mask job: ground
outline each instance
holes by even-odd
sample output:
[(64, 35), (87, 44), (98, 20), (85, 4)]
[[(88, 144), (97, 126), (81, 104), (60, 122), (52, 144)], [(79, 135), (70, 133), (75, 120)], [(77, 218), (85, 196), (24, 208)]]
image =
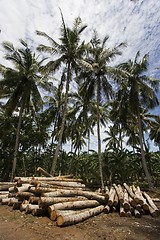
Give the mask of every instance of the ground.
[[(27, 215), (22, 212), (18, 210), (12, 210), (12, 207), (0, 205), (0, 240), (41, 240), (93, 240), (135, 240), (158, 240), (160, 236), (160, 214), (156, 217), (152, 217), (149, 215), (142, 216), (141, 218), (137, 218), (133, 217), (129, 218), (124, 217), (120, 217), (118, 213), (102, 214), (96, 216), (75, 225), (70, 226), (66, 227), (59, 227), (47, 217), (37, 217), (30, 215), (32, 214)], [(157, 207), (160, 208), (160, 203), (156, 203)]]

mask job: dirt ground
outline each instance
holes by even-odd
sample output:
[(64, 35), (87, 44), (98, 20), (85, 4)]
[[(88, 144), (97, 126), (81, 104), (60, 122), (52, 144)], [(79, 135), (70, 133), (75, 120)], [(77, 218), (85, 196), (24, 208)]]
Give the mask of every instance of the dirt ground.
[[(93, 240), (91, 239), (98, 240), (156, 240), (160, 239), (160, 214), (156, 217), (152, 217), (149, 215), (145, 215), (140, 218), (130, 217), (132, 218), (120, 217), (118, 213), (114, 213), (106, 214), (102, 213), (99, 215), (91, 218), (75, 225), (64, 227), (59, 227), (47, 217), (37, 217), (30, 215), (32, 214), (27, 215), (22, 212), (18, 210), (12, 210), (12, 207), (0, 205), (0, 240), (41, 240)], [(160, 203), (156, 203), (156, 207), (160, 208)]]

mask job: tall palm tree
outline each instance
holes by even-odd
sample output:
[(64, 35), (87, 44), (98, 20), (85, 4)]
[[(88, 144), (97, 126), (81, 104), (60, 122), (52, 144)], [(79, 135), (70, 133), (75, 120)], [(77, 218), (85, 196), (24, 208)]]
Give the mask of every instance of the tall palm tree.
[(151, 140), (153, 140), (155, 142), (155, 146), (156, 144), (159, 148), (159, 152), (160, 150), (160, 116), (154, 116), (154, 120), (153, 120), (149, 122), (150, 128), (149, 136)]
[(152, 179), (147, 167), (145, 156), (143, 139), (144, 139), (143, 133), (142, 122), (142, 113), (143, 107), (150, 109), (153, 108), (158, 105), (158, 100), (155, 93), (158, 89), (158, 87), (159, 81), (151, 78), (143, 74), (147, 71), (148, 63), (148, 58), (149, 58), (148, 54), (145, 54), (142, 59), (138, 62), (138, 58), (140, 55), (139, 51), (137, 53), (134, 61), (130, 60), (128, 62), (120, 64), (118, 68), (122, 69), (128, 72), (130, 76), (129, 75), (128, 80), (126, 83), (128, 94), (128, 107), (127, 111), (130, 111), (131, 116), (132, 114), (137, 117), (137, 124), (139, 131), (139, 142), (141, 150), (141, 153), (143, 168), (150, 188), (151, 187), (153, 186), (152, 181)]
[(51, 170), (51, 174), (54, 175), (55, 173), (55, 169), (59, 152), (61, 145), (62, 139), (65, 123), (67, 112), (67, 107), (68, 95), (70, 87), (70, 81), (71, 83), (73, 73), (78, 71), (77, 70), (79, 61), (83, 56), (86, 46), (83, 41), (80, 44), (80, 36), (83, 31), (86, 27), (87, 26), (82, 25), (81, 19), (80, 18), (76, 18), (74, 22), (73, 27), (72, 29), (67, 27), (66, 26), (62, 13), (61, 14), (62, 20), (61, 35), (59, 39), (59, 43), (54, 40), (53, 38), (49, 37), (46, 33), (38, 31), (37, 30), (37, 34), (46, 38), (48, 39), (51, 44), (51, 46), (47, 46), (42, 44), (38, 47), (38, 50), (42, 51), (47, 52), (57, 57), (55, 58), (57, 59), (49, 61), (44, 69), (44, 71), (49, 73), (58, 70), (61, 66), (65, 66), (64, 70), (63, 71), (65, 78), (66, 82), (65, 91), (64, 104), (62, 121), (61, 128), (59, 135), (58, 143), (56, 148), (55, 153), (52, 164)]
[(101, 145), (100, 124), (100, 106), (102, 102), (102, 93), (104, 97), (105, 98), (109, 99), (113, 97), (113, 91), (110, 79), (116, 79), (122, 75), (119, 75), (120, 71), (119, 71), (113, 67), (108, 66), (108, 63), (116, 56), (121, 54), (120, 48), (124, 46), (126, 44), (121, 43), (121, 44), (112, 49), (106, 48), (106, 43), (108, 39), (108, 35), (101, 41), (98, 37), (96, 31), (90, 43), (90, 47), (88, 51), (88, 55), (85, 60), (86, 61), (82, 61), (83, 67), (84, 65), (84, 70), (80, 75), (80, 79), (84, 80), (83, 81), (82, 85), (81, 90), (88, 98), (94, 98), (95, 95), (96, 97), (96, 107), (97, 111), (96, 115), (97, 121), (97, 128), (98, 146), (98, 150), (99, 168), (101, 183), (102, 190), (104, 189), (103, 170), (103, 166), (101, 152)]
[(7, 67), (3, 65), (0, 65), (0, 71), (4, 78), (0, 82), (0, 86), (3, 90), (8, 89), (7, 92), (9, 94), (9, 98), (5, 106), (7, 114), (11, 115), (15, 110), (19, 112), (19, 119), (17, 127), (15, 147), (14, 152), (14, 156), (11, 174), (11, 181), (15, 173), (17, 161), (17, 157), (19, 144), (19, 138), (23, 112), (28, 112), (32, 107), (36, 112), (43, 103), (40, 92), (39, 93), (38, 85), (45, 89), (47, 85), (42, 76), (40, 75), (39, 70), (42, 64), (43, 60), (39, 61), (35, 55), (30, 49), (25, 41), (21, 40), (22, 48), (16, 49), (11, 42), (3, 42), (3, 46), (6, 52), (5, 58), (13, 63), (13, 68)]

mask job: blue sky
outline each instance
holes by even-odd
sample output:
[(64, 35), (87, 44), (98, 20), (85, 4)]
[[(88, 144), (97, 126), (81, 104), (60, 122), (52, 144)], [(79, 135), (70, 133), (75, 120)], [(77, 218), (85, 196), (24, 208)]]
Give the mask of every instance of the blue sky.
[[(100, 37), (103, 38), (106, 34), (110, 36), (108, 43), (108, 47), (112, 47), (122, 42), (127, 42), (127, 48), (125, 48), (122, 55), (116, 59), (115, 64), (135, 57), (137, 51), (140, 51), (142, 57), (145, 53), (149, 53), (149, 75), (160, 78), (160, 70), (156, 70), (160, 65), (160, 0), (134, 0), (136, 1), (127, 0), (58, 0), (0, 0), (1, 11), (0, 16), (0, 27), (1, 31), (0, 36), (0, 43), (6, 40), (12, 42), (16, 47), (19, 44), (18, 39), (27, 39), (30, 44), (34, 47), (41, 43), (44, 39), (36, 35), (35, 30), (45, 31), (49, 35), (56, 39), (59, 37), (59, 31), (61, 24), (61, 18), (59, 8), (62, 10), (66, 24), (70, 26), (72, 25), (73, 21), (77, 16), (81, 17), (83, 23), (88, 25), (88, 26), (84, 34), (86, 41), (90, 39), (95, 28), (98, 32)], [(2, 59), (3, 53), (2, 47), (0, 45), (0, 61), (1, 63), (5, 60)], [(160, 115), (160, 109), (156, 107), (155, 113)], [(96, 140), (94, 140), (92, 144), (96, 144)]]

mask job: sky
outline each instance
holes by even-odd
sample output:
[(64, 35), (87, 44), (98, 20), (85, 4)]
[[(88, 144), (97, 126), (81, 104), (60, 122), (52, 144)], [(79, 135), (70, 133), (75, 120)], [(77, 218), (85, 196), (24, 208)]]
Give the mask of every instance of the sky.
[[(160, 0), (80, 0), (4, 0), (0, 0), (0, 50), (0, 63), (4, 63), (3, 55), (3, 51), (1, 44), (4, 41), (10, 41), (17, 47), (19, 43), (19, 39), (26, 39), (29, 44), (34, 48), (40, 43), (44, 42), (44, 38), (36, 35), (36, 30), (43, 31), (53, 38), (58, 40), (61, 24), (60, 8), (62, 12), (67, 26), (71, 27), (75, 18), (79, 16), (87, 27), (84, 32), (84, 38), (87, 42), (92, 36), (93, 30), (96, 29), (101, 39), (102, 38), (107, 35), (109, 36), (108, 47), (113, 47), (122, 42), (126, 42), (127, 46), (123, 51), (122, 56), (118, 57), (114, 63), (115, 64), (134, 58), (138, 50), (143, 57), (145, 53), (149, 53), (149, 75), (155, 77), (160, 78), (160, 70), (156, 69), (160, 66)], [(160, 115), (160, 109), (159, 107), (154, 110), (154, 113)], [(96, 146), (96, 137), (93, 141), (93, 145)], [(160, 98), (160, 94), (158, 94), (159, 100)]]

